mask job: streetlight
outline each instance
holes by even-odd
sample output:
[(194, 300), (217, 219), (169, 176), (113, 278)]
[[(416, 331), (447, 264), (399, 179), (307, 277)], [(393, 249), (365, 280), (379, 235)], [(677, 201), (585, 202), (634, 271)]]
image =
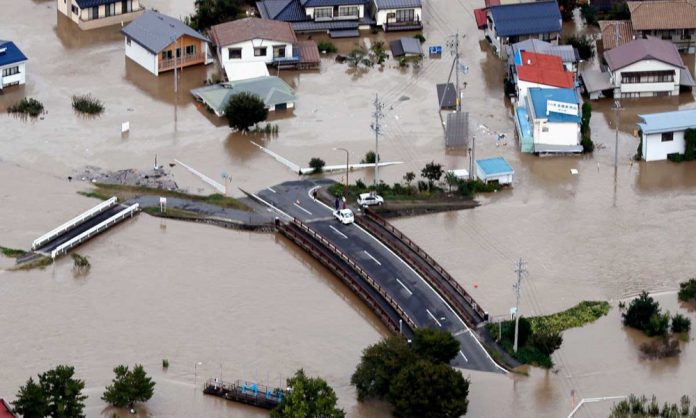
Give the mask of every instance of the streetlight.
[(344, 151), (346, 154), (346, 172), (345, 179), (344, 198), (347, 194), (349, 185), (348, 175), (349, 171), (349, 150), (345, 148), (336, 147), (332, 149), (335, 151)]
[(194, 366), (194, 386), (196, 386), (197, 382), (197, 367), (203, 365), (203, 363), (199, 361), (200, 362), (196, 362)]

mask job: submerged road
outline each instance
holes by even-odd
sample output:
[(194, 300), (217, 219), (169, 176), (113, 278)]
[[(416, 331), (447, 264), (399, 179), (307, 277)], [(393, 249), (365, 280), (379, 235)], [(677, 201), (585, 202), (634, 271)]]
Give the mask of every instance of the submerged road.
[(284, 213), (302, 221), (344, 252), (377, 281), (414, 321), (418, 327), (438, 328), (446, 330), (453, 334), (460, 343), (461, 351), (452, 363), (456, 367), (489, 372), (505, 372), (492, 359), (472, 332), (464, 322), (426, 281), (402, 259), (377, 239), (356, 224), (344, 225), (333, 218), (331, 208), (312, 198), (311, 193), (314, 188), (329, 184), (325, 181), (296, 181), (279, 184), (261, 191), (257, 196)]

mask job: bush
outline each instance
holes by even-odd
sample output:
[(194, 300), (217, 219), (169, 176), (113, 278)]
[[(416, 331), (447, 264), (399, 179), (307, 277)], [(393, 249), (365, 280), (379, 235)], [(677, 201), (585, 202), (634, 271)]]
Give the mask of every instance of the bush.
[(690, 128), (685, 131), (684, 135), (685, 147), (684, 159), (687, 161), (693, 161), (696, 157), (696, 129)]
[(680, 314), (676, 314), (676, 315), (672, 317), (671, 330), (672, 333), (687, 333), (690, 331), (690, 327), (691, 323), (690, 319)]
[(232, 96), (225, 108), (225, 115), (228, 120), (229, 126), (237, 129), (241, 131), (248, 131), (249, 127), (266, 119), (268, 114), (268, 110), (265, 106), (264, 102), (259, 96), (245, 92), (241, 92)]
[(581, 144), (583, 148), (583, 153), (592, 153), (594, 150), (595, 145), (589, 136), (590, 135), (583, 135), (582, 137)]
[(669, 153), (671, 154), (667, 154), (667, 158), (669, 161), (676, 162), (681, 162), (685, 159), (684, 158), (683, 154), (677, 153)]
[(635, 155), (634, 156), (634, 160), (639, 161), (643, 158), (643, 154), (642, 150), (643, 146), (642, 131), (639, 131), (639, 142), (637, 150)]
[(420, 42), (422, 44), (426, 42), (426, 39), (422, 33), (418, 33), (413, 36), (413, 38), (418, 39)]
[(376, 160), (376, 155), (374, 151), (368, 151), (365, 155), (365, 157), (359, 162), (362, 164), (374, 164)]
[(651, 316), (649, 320), (647, 328), (643, 330), (646, 334), (651, 337), (656, 336), (665, 336), (669, 329), (669, 322), (670, 318), (669, 313), (661, 314), (658, 313)]
[(639, 296), (631, 301), (627, 310), (622, 316), (624, 325), (644, 331), (648, 329), (650, 325), (651, 318), (660, 315), (660, 310), (659, 303), (657, 302), (645, 292), (642, 292)]
[(166, 369), (167, 368), (169, 367), (169, 360), (167, 359), (163, 359), (162, 362), (162, 367)]
[(548, 356), (562, 346), (563, 338), (560, 332), (554, 332), (547, 329), (541, 329), (531, 335), (530, 343), (542, 353)]
[(86, 256), (82, 256), (76, 253), (72, 253), (71, 256), (73, 260), (74, 264), (73, 268), (76, 272), (81, 273), (85, 273), (91, 268), (91, 264)]
[(583, 301), (571, 308), (554, 314), (544, 316), (530, 317), (533, 333), (539, 330), (546, 329), (552, 332), (561, 332), (567, 329), (581, 326), (593, 322), (603, 316), (607, 315), (610, 309), (609, 303), (605, 301)]
[(680, 289), (678, 293), (678, 299), (685, 302), (692, 301), (696, 300), (696, 278), (692, 278), (685, 282), (680, 283)]
[(104, 110), (104, 106), (102, 102), (96, 99), (89, 95), (83, 95), (81, 96), (72, 96), (72, 106), (74, 110), (81, 113), (93, 115), (97, 115), (101, 114)]
[(676, 356), (681, 352), (678, 340), (674, 338), (665, 338), (660, 338), (644, 343), (640, 345), (640, 350), (647, 358), (656, 359)]
[(385, 43), (382, 41), (374, 41), (370, 47), (370, 59), (372, 64), (376, 64), (380, 65), (384, 63), (388, 57), (386, 50)]
[(44, 110), (43, 104), (39, 101), (33, 98), (24, 98), (16, 103), (8, 107), (7, 112), (12, 113), (27, 114), (32, 117), (36, 117), (40, 115)]
[(328, 41), (320, 41), (317, 46), (318, 46), (319, 51), (323, 53), (335, 53), (337, 52), (337, 48), (332, 42)]
[(584, 35), (578, 35), (569, 37), (564, 40), (564, 44), (572, 45), (573, 47), (577, 49), (581, 59), (586, 60), (591, 59), (594, 55), (594, 42), (592, 38), (588, 36)]
[(309, 161), (309, 167), (313, 169), (313, 173), (316, 174), (322, 173), (323, 169), (325, 165), (325, 161), (319, 158), (315, 157)]

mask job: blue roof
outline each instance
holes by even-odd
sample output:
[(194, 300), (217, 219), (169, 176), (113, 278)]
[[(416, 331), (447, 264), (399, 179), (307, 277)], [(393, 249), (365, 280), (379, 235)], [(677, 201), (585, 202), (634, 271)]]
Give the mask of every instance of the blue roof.
[(266, 0), (255, 3), (262, 17), (266, 19), (277, 20), (288, 22), (304, 21), (307, 20), (307, 16), (301, 5), (299, 0)]
[(580, 115), (570, 115), (561, 113), (551, 112), (547, 113), (547, 102), (550, 100), (565, 103), (574, 104), (579, 106), (579, 98), (575, 89), (561, 88), (563, 89), (554, 89), (534, 87), (527, 90), (533, 107), (533, 114), (538, 118), (545, 118), (550, 122), (571, 122), (580, 123)]
[(82, 9), (89, 7), (91, 7), (108, 4), (108, 3), (112, 3), (116, 0), (76, 0), (77, 5)]
[(668, 112), (638, 115), (642, 121), (637, 124), (643, 132), (648, 134), (652, 133), (671, 132), (685, 130), (689, 128), (696, 128), (696, 109), (683, 110)]
[(27, 60), (27, 58), (22, 52), (14, 43), (10, 41), (0, 40), (0, 51), (4, 50), (5, 51), (0, 53), (0, 66), (21, 62)]
[(515, 173), (513, 169), (507, 162), (503, 157), (496, 157), (494, 158), (484, 159), (480, 160), (476, 160), (477, 166), (483, 171), (485, 175), (492, 175), (511, 174)]
[(490, 7), (489, 10), (495, 26), (496, 33), (500, 36), (513, 36), (530, 34), (560, 32), (562, 23), (559, 7), (556, 0), (551, 1), (511, 4), (495, 6)]

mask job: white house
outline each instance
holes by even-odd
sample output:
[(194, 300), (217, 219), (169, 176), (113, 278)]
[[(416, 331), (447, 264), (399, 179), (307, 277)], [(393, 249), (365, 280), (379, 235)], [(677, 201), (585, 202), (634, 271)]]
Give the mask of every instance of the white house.
[(514, 171), (507, 161), (502, 157), (497, 157), (479, 160), (476, 160), (476, 175), (478, 179), (486, 183), (497, 183), (503, 185), (507, 185), (512, 184)]
[(684, 64), (675, 45), (671, 42), (655, 38), (637, 39), (609, 50), (604, 54), (609, 70), (611, 82), (614, 88), (614, 97), (629, 98), (652, 96), (673, 96), (679, 94), (680, 86), (686, 86), (691, 87), (695, 84), (692, 75)]
[(194, 65), (211, 63), (213, 59), (209, 51), (209, 40), (179, 20), (148, 9), (137, 19), (121, 30), (125, 38), (125, 55), (156, 76), (161, 72), (170, 71), (176, 67), (181, 68)]
[(382, 27), (384, 31), (415, 30), (422, 30), (422, 7), (421, 0), (373, 0), (374, 17), (377, 25)]
[(0, 91), (7, 87), (12, 86), (25, 84), (26, 80), (26, 63), (28, 59), (22, 52), (12, 41), (0, 40)]
[(638, 115), (641, 120), (638, 124), (641, 132), (641, 142), (642, 158), (646, 161), (654, 161), (667, 159), (668, 155), (674, 153), (683, 154), (685, 150), (684, 134), (687, 129), (696, 129), (696, 109), (650, 114)]
[(144, 9), (139, 0), (56, 0), (57, 10), (66, 16), (78, 25), (83, 30), (93, 29), (132, 21), (143, 13)]
[(517, 111), (517, 127), (520, 133), (520, 141), (523, 152), (531, 152), (539, 154), (568, 153), (577, 153), (582, 152), (580, 129), (580, 101), (576, 89), (547, 89), (534, 87), (528, 90), (525, 106), (519, 105)]
[(263, 0), (256, 3), (260, 16), (265, 19), (289, 22), (296, 33), (308, 33), (313, 32), (328, 33), (332, 37), (359, 37), (359, 30), (368, 29), (375, 24), (375, 20), (370, 16), (370, 0)]
[(547, 88), (564, 88), (571, 89), (575, 87), (575, 80), (574, 73), (567, 71), (564, 66), (562, 60), (559, 56), (518, 50), (515, 54), (514, 61), (515, 65), (514, 76), (518, 101), (524, 103), (529, 89), (534, 87)]

